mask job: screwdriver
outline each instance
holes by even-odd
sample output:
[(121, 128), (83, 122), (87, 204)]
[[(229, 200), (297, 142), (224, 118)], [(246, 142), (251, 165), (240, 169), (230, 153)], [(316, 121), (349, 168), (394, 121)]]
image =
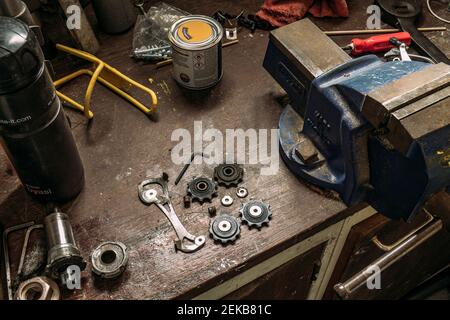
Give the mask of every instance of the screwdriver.
[(351, 44), (348, 45), (342, 48), (343, 50), (350, 51), (351, 54), (356, 56), (367, 53), (371, 53), (386, 52), (395, 47), (394, 43), (390, 40), (394, 39), (399, 40), (395, 42), (400, 42), (405, 43), (408, 47), (411, 43), (411, 35), (407, 32), (400, 32), (396, 33), (386, 34), (375, 36), (365, 39), (357, 39), (359, 38), (352, 39)]

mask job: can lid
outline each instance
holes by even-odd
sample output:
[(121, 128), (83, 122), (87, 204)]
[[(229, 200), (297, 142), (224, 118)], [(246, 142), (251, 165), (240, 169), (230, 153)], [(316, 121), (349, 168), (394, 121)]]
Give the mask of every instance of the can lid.
[(44, 59), (42, 51), (34, 34), (24, 22), (14, 18), (4, 17), (0, 16), (0, 95), (18, 90), (33, 82), (42, 72), (44, 64)]
[(169, 34), (169, 39), (174, 45), (183, 49), (192, 50), (199, 50), (208, 48), (214, 46), (222, 40), (223, 36), (223, 30), (221, 25), (215, 20), (209, 17), (200, 15), (191, 15), (180, 19), (172, 25)]

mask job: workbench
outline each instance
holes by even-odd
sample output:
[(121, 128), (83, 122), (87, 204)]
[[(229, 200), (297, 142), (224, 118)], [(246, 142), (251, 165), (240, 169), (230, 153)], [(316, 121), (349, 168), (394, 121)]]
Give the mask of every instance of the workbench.
[[(281, 161), (278, 174), (264, 177), (258, 173), (262, 165), (246, 165), (244, 183), (253, 198), (266, 200), (272, 206), (273, 218), (269, 226), (258, 231), (242, 226), (240, 239), (233, 245), (223, 246), (216, 244), (209, 237), (204, 248), (192, 254), (176, 253), (172, 242), (176, 236), (169, 222), (156, 206), (145, 207), (138, 199), (137, 186), (144, 179), (160, 177), (163, 172), (168, 173), (175, 210), (190, 232), (208, 236), (210, 218), (207, 212), (208, 205), (192, 204), (191, 209), (184, 209), (183, 202), (187, 182), (195, 176), (213, 176), (213, 166), (193, 164), (179, 186), (172, 184), (182, 167), (171, 162), (171, 150), (177, 143), (170, 140), (174, 129), (183, 128), (193, 131), (194, 121), (203, 121), (204, 128), (216, 128), (224, 132), (228, 128), (276, 129), (282, 108), (279, 101), (284, 94), (262, 66), (269, 32), (259, 30), (252, 34), (244, 28), (239, 34), (239, 44), (225, 48), (223, 52), (224, 77), (220, 83), (208, 92), (189, 92), (180, 88), (171, 77), (171, 66), (157, 69), (154, 65), (135, 62), (130, 57), (132, 31), (116, 36), (100, 35), (102, 48), (98, 56), (111, 65), (157, 92), (160, 112), (159, 121), (155, 122), (120, 98), (98, 85), (95, 90), (92, 106), (95, 117), (89, 125), (81, 113), (66, 108), (85, 167), (86, 183), (84, 190), (77, 199), (62, 208), (70, 216), (77, 242), (86, 260), (99, 243), (110, 240), (123, 241), (129, 248), (129, 265), (123, 277), (108, 283), (94, 281), (89, 265), (83, 273), (82, 290), (64, 293), (64, 299), (166, 299), (197, 298), (266, 298), (269, 291), (274, 298), (322, 298), (353, 226), (372, 217), (387, 224), (373, 209), (365, 205), (348, 208), (330, 192), (315, 189), (294, 177)], [(6, 227), (29, 221), (40, 223), (44, 215), (44, 207), (30, 200), (1, 153), (0, 158), (0, 222)], [(236, 14), (244, 8), (250, 13), (257, 11), (262, 1), (199, 1), (166, 1), (191, 13), (211, 15), (218, 9)], [(351, 19), (313, 19), (324, 30), (364, 29), (366, 24), (366, 8), (372, 1), (350, 1)], [(81, 101), (87, 82), (81, 78), (64, 87), (63, 92)], [(14, 235), (11, 239), (12, 270), (16, 269), (24, 235)], [(444, 51), (450, 52), (449, 31), (426, 34)], [(219, 195), (212, 203), (219, 208), (221, 196), (235, 191), (220, 188)], [(439, 26), (443, 25), (426, 14), (424, 26)], [(236, 201), (229, 211), (237, 216), (240, 201)], [(337, 42), (344, 44), (352, 37), (338, 37)]]

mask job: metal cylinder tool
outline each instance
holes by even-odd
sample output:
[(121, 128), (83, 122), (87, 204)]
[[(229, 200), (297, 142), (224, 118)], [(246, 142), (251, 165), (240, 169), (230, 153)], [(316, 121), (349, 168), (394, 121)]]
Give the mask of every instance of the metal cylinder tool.
[(72, 266), (78, 266), (81, 271), (85, 269), (86, 263), (81, 255), (80, 251), (76, 244), (71, 225), (67, 214), (63, 213), (56, 209), (55, 212), (46, 217), (44, 223), (47, 236), (48, 248), (47, 267), (46, 267), (48, 274), (53, 278), (60, 279), (64, 284), (69, 276), (68, 268)]

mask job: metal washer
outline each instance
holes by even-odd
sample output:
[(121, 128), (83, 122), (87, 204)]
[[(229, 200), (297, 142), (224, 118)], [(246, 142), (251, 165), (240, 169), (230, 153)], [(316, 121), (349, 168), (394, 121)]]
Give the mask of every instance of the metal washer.
[(124, 243), (118, 242), (106, 242), (99, 245), (93, 252), (91, 256), (92, 269), (93, 273), (102, 278), (107, 279), (112, 279), (116, 278), (121, 275), (124, 271), (128, 262), (128, 250)]
[(236, 191), (236, 195), (240, 198), (245, 198), (247, 197), (249, 193), (247, 188), (243, 187), (238, 187)]
[(221, 202), (223, 206), (228, 207), (232, 206), (234, 202), (234, 200), (231, 196), (227, 195), (222, 198)]

